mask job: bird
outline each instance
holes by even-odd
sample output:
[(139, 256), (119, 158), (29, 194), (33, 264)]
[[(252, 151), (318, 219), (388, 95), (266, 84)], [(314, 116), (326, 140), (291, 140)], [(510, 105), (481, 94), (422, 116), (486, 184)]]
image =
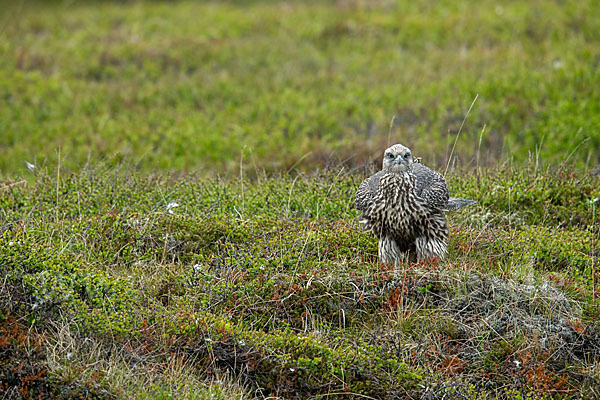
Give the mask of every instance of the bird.
[(396, 266), (405, 261), (416, 262), (430, 262), (443, 260), (446, 254), (449, 231), (445, 213), (472, 204), (476, 204), (474, 200), (450, 197), (446, 182), (443, 176), (424, 165), (420, 158), (414, 158), (410, 149), (402, 144), (396, 144), (385, 150), (383, 157), (382, 170), (364, 180), (358, 188), (354, 205), (362, 214), (359, 220), (365, 231), (370, 231), (378, 240), (378, 255), (381, 262)]

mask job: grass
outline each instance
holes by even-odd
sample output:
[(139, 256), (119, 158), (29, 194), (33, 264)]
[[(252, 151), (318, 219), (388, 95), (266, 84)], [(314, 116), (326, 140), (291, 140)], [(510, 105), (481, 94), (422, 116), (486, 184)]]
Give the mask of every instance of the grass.
[(169, 169), (237, 175), (240, 163), (272, 171), (294, 167), (309, 170), (332, 159), (359, 166), (377, 156), (388, 141), (388, 122), (394, 117), (393, 141), (406, 143), (431, 163), (445, 166), (454, 137), (472, 100), (479, 95), (459, 140), (453, 159), (461, 165), (489, 165), (506, 158), (522, 163), (532, 159), (553, 162), (575, 162), (582, 167), (593, 167), (600, 159), (596, 150), (600, 145), (599, 96), (594, 88), (598, 79), (599, 27), (594, 1), (542, 2), (444, 1), (433, 7), (429, 2), (357, 1), (317, 2), (179, 2), (175, 5), (164, 2), (11, 2), (0, 14), (0, 105), (3, 116), (0, 127), (4, 145), (0, 151), (0, 172), (7, 177), (24, 170), (23, 159), (38, 165), (56, 166), (60, 151), (67, 167), (80, 168), (90, 159), (129, 159), (146, 171)]
[[(130, 170), (99, 166), (61, 175), (38, 172), (31, 182), (4, 187), (0, 262), (4, 278), (0, 298), (5, 329), (10, 332), (3, 351), (16, 355), (3, 364), (3, 372), (12, 371), (19, 353), (29, 369), (6, 382), (31, 395), (123, 397), (169, 396), (189, 398), (224, 398), (254, 396), (306, 397), (363, 395), (377, 398), (392, 392), (403, 398), (445, 394), (473, 398), (536, 398), (544, 394), (555, 399), (596, 395), (600, 351), (599, 312), (592, 279), (593, 245), (597, 231), (589, 199), (598, 196), (598, 178), (568, 170), (543, 170), (526, 182), (521, 169), (501, 168), (494, 173), (457, 175), (449, 181), (454, 193), (474, 197), (480, 205), (450, 215), (452, 228), (449, 259), (438, 266), (407, 265), (394, 273), (377, 262), (375, 240), (359, 230), (351, 201), (361, 175), (334, 171), (313, 175), (262, 175), (252, 180), (208, 180), (193, 176), (146, 175)], [(506, 192), (487, 187), (513, 186), (516, 195), (506, 200)]]
[[(600, 121), (598, 90), (599, 25), (594, 2), (464, 2), (388, 1), (153, 1), (12, 2), (0, 7), (0, 340), (0, 398), (134, 398), (145, 399), (338, 398), (575, 399), (600, 397), (600, 306), (598, 302), (598, 224)], [(478, 200), (478, 204), (448, 215), (451, 228), (448, 258), (438, 265), (404, 265), (395, 271), (377, 261), (377, 242), (359, 229), (353, 202), (358, 185), (371, 171), (389, 140), (410, 145), (425, 164), (444, 169), (453, 195)]]

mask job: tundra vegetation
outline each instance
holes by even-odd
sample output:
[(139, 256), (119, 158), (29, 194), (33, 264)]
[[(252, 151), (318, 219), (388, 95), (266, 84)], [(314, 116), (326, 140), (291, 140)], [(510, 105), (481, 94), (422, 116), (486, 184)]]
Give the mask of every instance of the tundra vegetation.
[[(600, 397), (600, 312), (598, 284), (600, 97), (599, 91), (600, 25), (594, 1), (541, 2), (446, 1), (296, 1), (243, 0), (216, 2), (73, 1), (11, 2), (0, 13), (0, 395), (4, 398), (158, 398), (207, 399), (256, 398), (571, 399)], [(377, 241), (359, 228), (353, 202), (358, 183), (380, 162), (380, 152), (390, 141), (407, 144), (424, 163), (445, 171), (452, 195), (478, 200), (477, 205), (449, 214), (451, 229), (448, 259), (438, 264), (405, 265), (395, 271), (377, 261)]]

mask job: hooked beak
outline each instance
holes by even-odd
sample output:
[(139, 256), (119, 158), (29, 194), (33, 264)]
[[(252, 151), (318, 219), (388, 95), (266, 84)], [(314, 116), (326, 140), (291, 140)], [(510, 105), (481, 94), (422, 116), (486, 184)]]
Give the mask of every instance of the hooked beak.
[(401, 155), (399, 155), (395, 158), (394, 163), (397, 164), (406, 163), (406, 159)]

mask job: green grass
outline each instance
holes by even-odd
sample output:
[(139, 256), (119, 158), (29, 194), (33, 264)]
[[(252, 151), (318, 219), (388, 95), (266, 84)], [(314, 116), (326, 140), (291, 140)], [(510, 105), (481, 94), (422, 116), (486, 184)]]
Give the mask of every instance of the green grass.
[(375, 157), (388, 142), (389, 121), (396, 117), (391, 141), (406, 143), (429, 163), (445, 165), (450, 148), (464, 116), (475, 96), (479, 95), (456, 146), (459, 164), (488, 164), (508, 158), (521, 163), (531, 158), (555, 162), (576, 162), (581, 166), (592, 166), (600, 160), (600, 98), (597, 90), (600, 29), (594, 1), (544, 2), (445, 1), (440, 3), (348, 0), (333, 2), (176, 2), (11, 2), (0, 15), (0, 135), (4, 144), (0, 152), (0, 172), (6, 177), (24, 170), (23, 160), (55, 167), (59, 155), (68, 166), (78, 168), (91, 159), (127, 158), (149, 172), (157, 169), (237, 173), (240, 163), (268, 170), (295, 167), (310, 169), (334, 159), (358, 166)]
[[(347, 396), (353, 393), (379, 398), (390, 392), (403, 396), (422, 396), (429, 390), (450, 395), (450, 390), (471, 398), (510, 398), (509, 391), (536, 396), (547, 393), (554, 399), (593, 395), (599, 361), (598, 303), (593, 300), (592, 266), (597, 236), (590, 200), (598, 196), (599, 179), (571, 171), (542, 170), (527, 182), (521, 170), (506, 169), (451, 177), (453, 193), (478, 199), (480, 205), (450, 215), (452, 230), (449, 259), (438, 267), (412, 265), (393, 272), (377, 263), (375, 240), (359, 230), (351, 200), (362, 176), (334, 171), (309, 176), (280, 174), (249, 180), (204, 180), (189, 174), (178, 178), (141, 174), (132, 170), (95, 167), (62, 176), (38, 174), (30, 181), (4, 188), (0, 261), (4, 279), (0, 299), (8, 336), (4, 351), (23, 352), (16, 326), (38, 336), (35, 358), (28, 356), (29, 381), (9, 381), (31, 393), (50, 393), (67, 397), (77, 393), (115, 397), (158, 395), (197, 398), (216, 396), (272, 395), (284, 397)], [(507, 200), (507, 192), (487, 188), (510, 185), (516, 194)], [(226, 377), (224, 389), (214, 386), (215, 376)], [(12, 364), (0, 366), (6, 373)]]
[[(141, 399), (340, 398), (580, 399), (600, 397), (600, 317), (598, 279), (600, 104), (599, 92), (600, 28), (595, 2), (451, 2), (359, 1), (57, 1), (11, 3), (0, 7), (0, 385), (2, 398), (137, 398)], [(379, 160), (388, 141), (408, 144), (425, 164), (444, 169), (453, 195), (478, 200), (478, 204), (448, 215), (451, 228), (448, 259), (437, 265), (404, 265), (396, 271), (378, 263), (376, 240), (360, 230), (353, 204), (357, 186)], [(29, 172), (24, 160), (37, 166)]]

